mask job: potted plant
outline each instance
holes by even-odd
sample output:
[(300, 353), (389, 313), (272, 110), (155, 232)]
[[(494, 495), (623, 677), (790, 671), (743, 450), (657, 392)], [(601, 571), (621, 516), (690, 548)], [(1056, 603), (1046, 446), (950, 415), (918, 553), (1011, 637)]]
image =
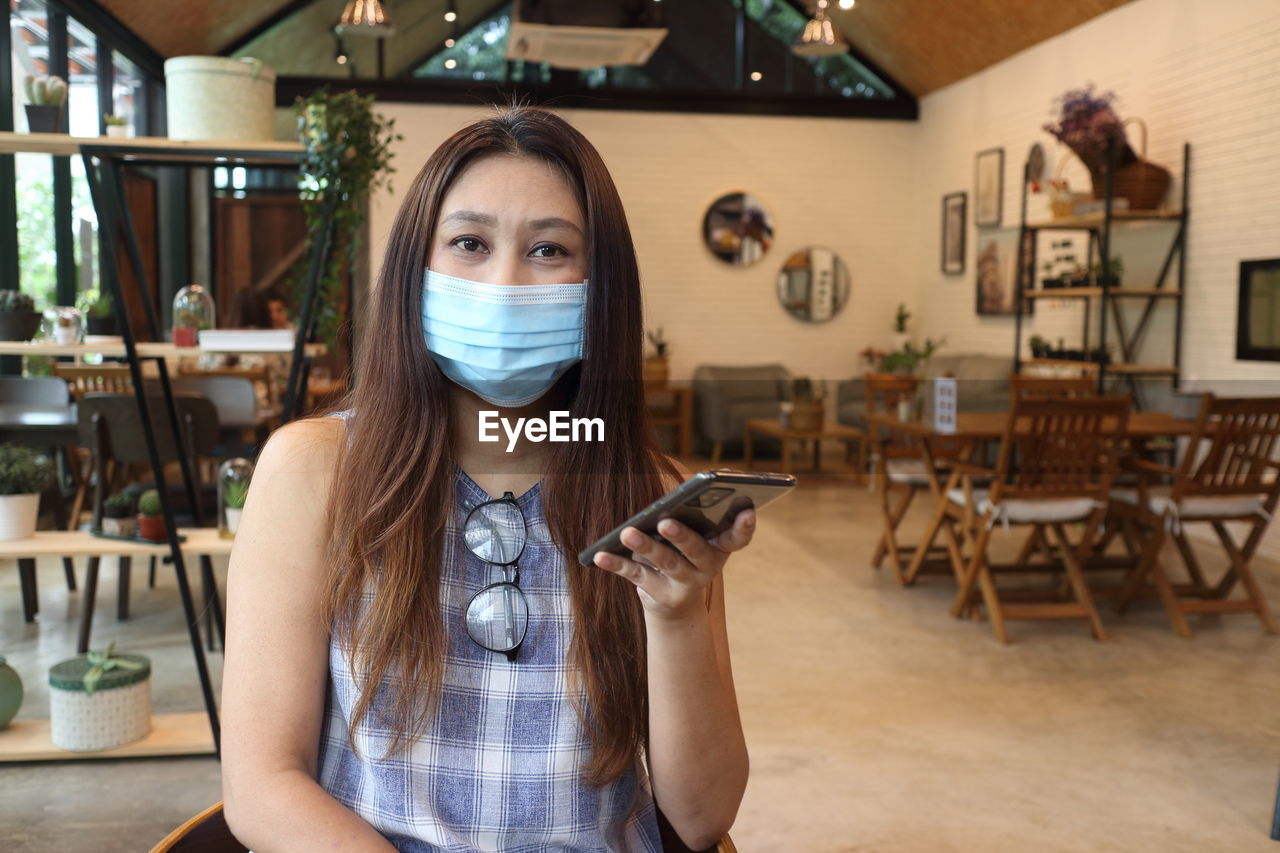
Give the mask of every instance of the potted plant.
[(295, 101), (298, 141), (306, 148), (298, 173), (299, 191), (307, 227), (307, 250), (301, 255), (291, 277), (295, 290), (292, 304), (302, 305), (311, 246), (326, 233), (324, 214), (326, 196), (336, 192), (339, 201), (332, 213), (333, 233), (327, 258), (319, 279), (313, 318), (315, 337), (334, 350), (342, 322), (348, 271), (356, 268), (363, 251), (360, 236), (369, 211), (368, 195), (390, 184), (392, 143), (404, 137), (394, 132), (394, 121), (374, 110), (374, 95), (363, 96), (354, 91), (334, 93), (323, 87)]
[(895, 314), (892, 339), (894, 348), (900, 350), (909, 344), (909, 336), (907, 325), (912, 314), (906, 310), (905, 304), (900, 303)]
[(32, 448), (9, 443), (0, 444), (0, 538), (5, 540), (29, 538), (35, 534), (40, 495), (53, 479), (53, 465), (48, 456)]
[(124, 117), (107, 114), (104, 117), (106, 136), (114, 138), (122, 138), (127, 137), (128, 133), (127, 121)]
[(249, 480), (235, 480), (227, 483), (224, 492), (225, 515), (228, 531), (234, 535), (237, 531), (239, 522), (249, 488)]
[(1113, 288), (1120, 286), (1124, 268), (1121, 256), (1115, 256), (1107, 263), (1105, 272), (1101, 261), (1094, 262), (1090, 267), (1088, 273), (1093, 280), (1096, 286)]
[(4, 656), (0, 654), (0, 731), (8, 726), (21, 706), (24, 693), (22, 681), (19, 675), (12, 667), (8, 665)]
[(117, 331), (116, 319), (113, 313), (113, 304), (108, 294), (104, 291), (92, 291), (82, 291), (83, 296), (78, 304), (86, 321), (86, 330), (88, 335), (115, 335)]
[(1074, 152), (1087, 168), (1091, 177), (1094, 197), (1101, 198), (1105, 192), (1105, 173), (1108, 157), (1113, 145), (1119, 146), (1119, 165), (1136, 162), (1137, 156), (1127, 143), (1122, 122), (1111, 106), (1117, 97), (1114, 92), (1095, 93), (1093, 83), (1083, 88), (1069, 90), (1054, 102), (1060, 104), (1060, 112), (1056, 122), (1045, 124), (1043, 128)]
[(30, 341), (40, 329), (41, 314), (35, 311), (33, 298), (29, 295), (15, 290), (0, 290), (0, 340), (13, 341)]
[(24, 80), (24, 86), (27, 102), (25, 106), (29, 131), (35, 133), (62, 133), (63, 106), (66, 101), (68, 92), (66, 81), (59, 76), (45, 76), (26, 74)]
[(791, 384), (791, 398), (790, 423), (792, 428), (799, 430), (820, 430), (825, 421), (825, 409), (821, 384), (815, 389), (814, 383), (807, 377), (796, 377)]
[(105, 500), (103, 508), (102, 531), (106, 534), (129, 537), (136, 537), (138, 533), (138, 523), (135, 517), (135, 510), (133, 498), (127, 493), (116, 493)]
[(927, 361), (947, 340), (943, 338), (936, 342), (931, 339), (926, 339), (923, 348), (917, 348), (912, 342), (907, 342), (901, 349), (888, 353), (882, 361), (881, 368), (886, 372), (907, 375), (914, 375), (920, 364)]
[(669, 366), (667, 356), (668, 344), (663, 337), (663, 330), (660, 326), (656, 331), (650, 330), (646, 331), (647, 340), (654, 346), (654, 354), (645, 359), (643, 367), (643, 377), (646, 387), (659, 388), (666, 386), (669, 375)]
[(1107, 365), (1111, 363), (1111, 355), (1109, 347), (1096, 346), (1088, 351), (1086, 360), (1102, 365)]
[(45, 311), (44, 316), (47, 321), (45, 335), (59, 345), (72, 345), (80, 343), (84, 318), (79, 309), (73, 306), (52, 306)]
[(157, 490), (151, 489), (143, 492), (138, 501), (138, 513), (137, 517), (139, 534), (142, 538), (154, 541), (165, 541), (168, 537), (167, 527), (162, 512), (161, 502)]
[(1033, 358), (1049, 358), (1050, 345), (1047, 339), (1039, 335), (1032, 335), (1029, 340), (1029, 345)]

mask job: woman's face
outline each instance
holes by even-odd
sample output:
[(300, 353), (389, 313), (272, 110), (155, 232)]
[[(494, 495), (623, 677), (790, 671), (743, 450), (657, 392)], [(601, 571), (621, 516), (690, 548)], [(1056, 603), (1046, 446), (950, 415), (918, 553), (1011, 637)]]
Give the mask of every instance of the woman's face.
[(582, 282), (587, 276), (588, 267), (585, 219), (569, 183), (556, 167), (540, 159), (527, 156), (492, 155), (477, 160), (455, 179), (442, 201), (427, 266), (435, 272), (489, 284), (518, 285)]

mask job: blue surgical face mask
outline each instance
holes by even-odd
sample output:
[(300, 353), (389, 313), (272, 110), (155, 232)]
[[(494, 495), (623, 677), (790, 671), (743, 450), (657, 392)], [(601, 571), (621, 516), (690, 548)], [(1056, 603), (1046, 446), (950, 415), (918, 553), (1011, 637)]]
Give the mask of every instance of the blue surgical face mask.
[(495, 406), (516, 407), (530, 403), (544, 395), (561, 375), (582, 357), (587, 283), (507, 286), (476, 282), (426, 270), (422, 314), (426, 346), (435, 361), (448, 378)]

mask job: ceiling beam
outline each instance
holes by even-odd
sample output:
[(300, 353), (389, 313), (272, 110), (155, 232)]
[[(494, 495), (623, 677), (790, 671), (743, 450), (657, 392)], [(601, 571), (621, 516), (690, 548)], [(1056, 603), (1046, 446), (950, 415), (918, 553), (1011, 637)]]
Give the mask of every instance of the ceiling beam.
[(229, 57), (280, 23), (312, 4), (316, 0), (291, 0), (267, 17), (233, 40), (218, 51), (218, 55)]
[(539, 104), (552, 108), (583, 108), (620, 110), (837, 117), (855, 119), (918, 120), (918, 106), (914, 98), (903, 95), (890, 99), (874, 98), (844, 98), (790, 94), (767, 96), (728, 92), (686, 92), (639, 90), (567, 90), (516, 83), (500, 84), (418, 78), (365, 79), (284, 76), (277, 78), (275, 105), (285, 107), (323, 87), (336, 92), (355, 91), (363, 95), (374, 95), (377, 101), (388, 102), (462, 104), (473, 106), (482, 103), (509, 104), (517, 102)]

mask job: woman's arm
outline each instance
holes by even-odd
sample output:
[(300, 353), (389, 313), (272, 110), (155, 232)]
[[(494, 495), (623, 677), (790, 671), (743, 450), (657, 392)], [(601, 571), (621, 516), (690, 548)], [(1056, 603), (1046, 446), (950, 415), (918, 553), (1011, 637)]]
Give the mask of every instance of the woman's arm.
[(228, 583), (227, 639), (222, 696), (222, 766), (225, 815), (236, 838), (259, 853), (282, 850), (393, 851), (392, 847), (373, 827), (329, 795), (315, 780), (328, 674), (328, 633), (319, 615), (324, 573), (324, 512), (340, 440), (344, 440), (344, 423), (337, 417), (291, 423), (274, 433), (260, 454), (231, 556)]
[(686, 845), (696, 850), (713, 847), (732, 825), (748, 781), (748, 758), (733, 685), (725, 618), (723, 568), (729, 553), (747, 545), (754, 530), (755, 510), (748, 510), (738, 514), (733, 527), (710, 543), (688, 527), (667, 519), (658, 529), (676, 548), (665, 546), (629, 527), (622, 540), (641, 559), (630, 560), (612, 555), (597, 556), (597, 565), (620, 574), (635, 583), (645, 608), (648, 643), (649, 726), (648, 761), (656, 803)]

